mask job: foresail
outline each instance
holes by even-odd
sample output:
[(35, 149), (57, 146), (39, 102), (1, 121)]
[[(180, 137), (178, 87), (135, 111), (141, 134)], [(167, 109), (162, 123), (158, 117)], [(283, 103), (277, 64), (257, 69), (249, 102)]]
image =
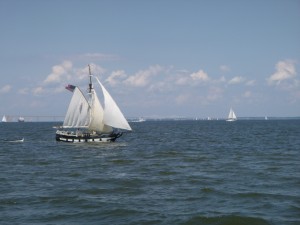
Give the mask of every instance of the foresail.
[(88, 126), (90, 119), (90, 107), (86, 99), (81, 91), (78, 87), (76, 87), (73, 93), (73, 95), (68, 108), (63, 125), (63, 127), (68, 128), (84, 128)]
[(112, 131), (113, 130), (112, 127), (108, 126), (107, 126), (103, 123), (103, 119), (104, 113), (103, 109), (95, 91), (92, 92), (91, 101), (91, 120), (88, 128), (92, 131), (95, 131), (103, 133), (107, 133)]
[(107, 125), (111, 126), (115, 128), (125, 129), (128, 130), (132, 130), (130, 126), (119, 108), (111, 96), (102, 84), (97, 77), (95, 77), (97, 80), (102, 89), (104, 97), (104, 102), (105, 106), (104, 111), (104, 115), (103, 122)]

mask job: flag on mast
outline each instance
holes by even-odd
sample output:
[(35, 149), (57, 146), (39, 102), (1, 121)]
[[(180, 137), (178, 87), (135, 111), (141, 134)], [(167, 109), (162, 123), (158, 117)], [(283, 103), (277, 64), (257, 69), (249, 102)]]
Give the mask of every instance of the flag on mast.
[(76, 86), (68, 84), (65, 88), (70, 91), (73, 92), (76, 87)]

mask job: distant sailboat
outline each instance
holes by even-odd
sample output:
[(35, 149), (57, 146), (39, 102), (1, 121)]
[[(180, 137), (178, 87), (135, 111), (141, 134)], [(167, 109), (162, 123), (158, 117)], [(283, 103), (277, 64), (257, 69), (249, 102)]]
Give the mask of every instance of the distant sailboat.
[(225, 121), (233, 122), (231, 121), (236, 121), (237, 119), (237, 118), (232, 108), (230, 108), (230, 113), (229, 111), (228, 119)]
[(25, 121), (24, 117), (19, 117), (18, 120), (18, 122), (25, 122)]
[(2, 122), (8, 122), (6, 115), (4, 115), (2, 119)]
[[(122, 132), (113, 130), (115, 128), (120, 129), (131, 130), (131, 128), (121, 111), (111, 96), (102, 84), (97, 77), (93, 77), (89, 65), (89, 75), (88, 100), (84, 95), (82, 91), (77, 86), (69, 85), (65, 88), (73, 92), (73, 96), (70, 102), (62, 127), (67, 130), (56, 130), (56, 140), (66, 142), (113, 142), (122, 135)], [(97, 96), (96, 90), (93, 88), (92, 78), (95, 78), (102, 90), (104, 99), (104, 106), (103, 108)], [(77, 131), (72, 131), (72, 129), (77, 129)], [(78, 129), (83, 129), (82, 131)]]
[(147, 121), (143, 118), (141, 117), (137, 120), (131, 121), (134, 122), (143, 122)]

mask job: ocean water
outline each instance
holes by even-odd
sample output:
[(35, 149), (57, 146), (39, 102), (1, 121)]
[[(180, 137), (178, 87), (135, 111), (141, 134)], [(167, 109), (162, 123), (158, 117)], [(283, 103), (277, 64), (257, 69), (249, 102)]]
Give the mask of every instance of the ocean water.
[[(55, 137), (54, 123), (0, 123), (0, 224), (56, 224), (146, 224), (261, 225), (269, 224), (280, 225), (300, 225), (300, 120), (273, 120), (263, 121), (247, 120), (230, 123), (223, 121), (148, 121), (140, 123), (131, 123), (134, 132), (124, 134), (117, 142), (100, 144), (82, 143), (75, 144), (56, 142)], [(22, 143), (8, 141), (24, 138), (26, 140)]]

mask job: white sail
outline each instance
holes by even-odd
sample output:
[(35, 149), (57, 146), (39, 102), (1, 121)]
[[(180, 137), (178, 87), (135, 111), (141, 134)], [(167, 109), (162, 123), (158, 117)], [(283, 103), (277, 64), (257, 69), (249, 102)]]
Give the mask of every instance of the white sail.
[(104, 124), (103, 121), (104, 111), (102, 106), (99, 100), (95, 91), (93, 90), (92, 89), (91, 98), (91, 119), (88, 129), (89, 127), (89, 130), (98, 132), (103, 133), (108, 133), (112, 131), (113, 129), (113, 128)]
[(4, 115), (2, 119), (2, 122), (7, 122), (7, 119), (5, 115)]
[(104, 111), (104, 115), (103, 122), (107, 125), (116, 128), (124, 129), (128, 130), (132, 130), (130, 126), (119, 108), (111, 96), (102, 84), (97, 77), (95, 77), (97, 80), (102, 89), (104, 97), (104, 102), (105, 106)]
[(236, 121), (237, 119), (237, 118), (234, 112), (233, 113), (233, 117)]
[(231, 118), (236, 120), (237, 118), (233, 110), (232, 111), (232, 117)]
[(77, 86), (74, 90), (73, 95), (68, 108), (63, 125), (63, 127), (68, 128), (85, 128), (89, 125), (90, 119), (90, 107), (86, 99), (81, 91)]
[(237, 120), (237, 118), (232, 108), (230, 108), (230, 110), (227, 121), (233, 121)]

